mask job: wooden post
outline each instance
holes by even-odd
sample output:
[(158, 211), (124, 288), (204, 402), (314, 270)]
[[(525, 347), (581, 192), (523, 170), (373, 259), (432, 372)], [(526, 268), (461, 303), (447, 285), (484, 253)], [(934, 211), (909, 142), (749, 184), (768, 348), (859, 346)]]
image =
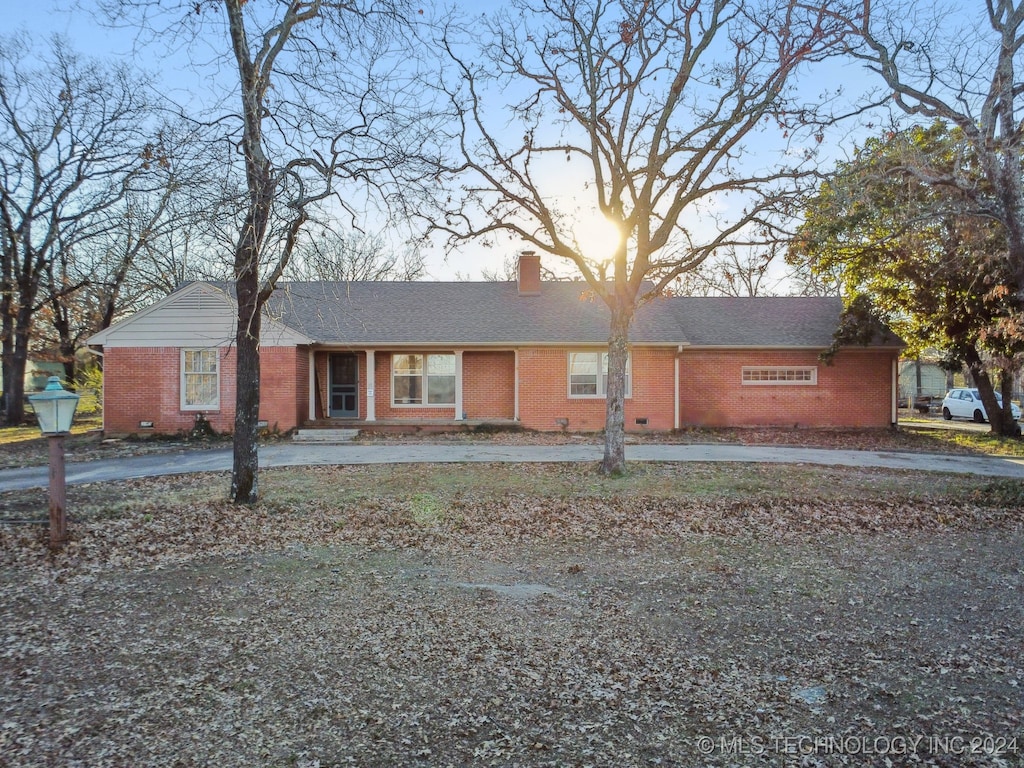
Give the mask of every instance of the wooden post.
[(64, 435), (58, 434), (48, 436), (49, 450), (49, 499), (50, 545), (51, 549), (60, 549), (67, 540), (67, 527), (65, 510), (66, 502), (65, 462)]

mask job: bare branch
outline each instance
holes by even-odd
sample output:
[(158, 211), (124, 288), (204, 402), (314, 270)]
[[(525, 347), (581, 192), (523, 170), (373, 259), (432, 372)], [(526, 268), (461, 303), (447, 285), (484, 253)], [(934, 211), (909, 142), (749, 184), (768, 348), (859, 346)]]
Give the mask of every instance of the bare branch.
[[(753, 3), (730, 0), (685, 3), (657, 0), (632, 5), (596, 0), (515, 0), (509, 8), (469, 28), (449, 27), (441, 41), (458, 78), (446, 90), (460, 117), (455, 159), (438, 170), (446, 190), (433, 209), (421, 213), (452, 245), (470, 238), (488, 238), (503, 233), (524, 246), (542, 250), (575, 267), (611, 311), (610, 371), (624, 372), (628, 328), (636, 308), (720, 249), (765, 239), (792, 210), (796, 194), (815, 180), (814, 134), (828, 119), (813, 106), (795, 102), (789, 81), (800, 68), (840, 51), (846, 24), (821, 10), (786, 0)], [(602, 217), (615, 225), (618, 236), (605, 236), (605, 253), (596, 253), (586, 231)], [(606, 435), (615, 432), (621, 421), (621, 403), (610, 394)], [(777, 160), (753, 156), (747, 145), (756, 140), (773, 146)]]

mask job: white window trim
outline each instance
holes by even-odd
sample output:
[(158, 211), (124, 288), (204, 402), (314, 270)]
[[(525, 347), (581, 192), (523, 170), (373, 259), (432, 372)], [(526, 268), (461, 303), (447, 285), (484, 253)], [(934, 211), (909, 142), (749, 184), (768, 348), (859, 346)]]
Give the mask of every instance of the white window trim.
[[(741, 385), (746, 386), (817, 386), (817, 366), (743, 366), (741, 373)], [(779, 377), (787, 375), (790, 372), (799, 372), (803, 374), (809, 374), (808, 378), (795, 379)], [(748, 379), (748, 375), (756, 371), (767, 374), (767, 378)]]
[[(407, 356), (416, 355), (423, 358), (423, 372), (419, 376), (425, 380), (431, 375), (427, 372), (428, 358), (432, 355), (444, 355), (455, 357), (454, 353), (438, 352), (425, 353), (407, 352), (391, 354), (391, 373), (390, 398), (392, 407), (398, 409), (440, 409), (455, 408), (457, 403), (434, 403), (426, 402), (429, 398), (428, 385), (426, 380), (422, 382), (423, 403), (403, 403), (395, 401), (395, 358), (403, 355)], [(458, 366), (455, 372), (457, 391), (459, 373)]]
[[(601, 390), (607, 375), (608, 353), (604, 351), (590, 350), (570, 350), (566, 356), (567, 365), (566, 388), (568, 399), (606, 399), (607, 394)], [(572, 357), (579, 354), (601, 354), (601, 372), (598, 377), (598, 394), (576, 394), (572, 392)], [(631, 353), (628, 352), (626, 366), (625, 399), (632, 399)]]
[[(179, 357), (180, 383), (180, 410), (193, 412), (200, 411), (220, 411), (221, 372), (220, 355), (218, 348), (181, 348)], [(212, 374), (217, 378), (216, 397), (214, 403), (198, 404), (186, 404), (186, 395), (187, 391), (186, 378), (190, 375), (212, 375), (208, 374), (190, 373), (186, 372), (186, 354), (190, 352), (213, 352), (216, 362), (216, 369)]]

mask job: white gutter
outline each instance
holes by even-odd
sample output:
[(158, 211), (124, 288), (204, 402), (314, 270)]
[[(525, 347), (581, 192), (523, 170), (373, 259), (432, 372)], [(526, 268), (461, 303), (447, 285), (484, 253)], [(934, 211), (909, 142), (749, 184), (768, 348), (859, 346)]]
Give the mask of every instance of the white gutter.
[(674, 429), (679, 430), (681, 425), (680, 422), (680, 358), (681, 346), (674, 358), (674, 392), (673, 396), (674, 404)]

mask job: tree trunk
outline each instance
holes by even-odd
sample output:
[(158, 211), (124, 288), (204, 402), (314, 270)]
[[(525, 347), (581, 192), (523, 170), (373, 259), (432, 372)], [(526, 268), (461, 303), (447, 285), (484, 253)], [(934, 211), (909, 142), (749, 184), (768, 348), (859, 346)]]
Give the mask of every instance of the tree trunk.
[(6, 403), (12, 390), (12, 365), (14, 353), (14, 319), (13, 315), (14, 297), (14, 287), (12, 279), (12, 249), (6, 239), (3, 244), (2, 259), (0, 282), (0, 361), (2, 369), (2, 407), (0, 413), (5, 424), (9, 424)]
[(1000, 386), (1002, 402), (1002, 416), (1001, 435), (1006, 436), (1020, 437), (1021, 433), (1020, 424), (1014, 419), (1012, 411), (1013, 375), (1012, 371), (1003, 370), (1000, 374)]
[(10, 427), (23, 423), (25, 418), (25, 374), (27, 366), (32, 319), (30, 310), (23, 304), (18, 310), (12, 324), (13, 343), (8, 356), (8, 346), (6, 341), (4, 347), (4, 406), (4, 423)]
[(258, 418), (260, 399), (260, 357), (259, 342), (261, 319), (258, 278), (254, 270), (237, 277), (236, 284), (238, 311), (236, 338), (236, 410), (234, 424), (231, 496), (234, 503), (251, 505), (258, 502)]
[(63, 365), (65, 381), (73, 387), (75, 382), (76, 364), (75, 354), (76, 346), (70, 321), (67, 315), (67, 308), (63, 306), (59, 300), (55, 299), (51, 302), (51, 307), (54, 313), (53, 326), (57, 332), (60, 361)]
[(9, 310), (10, 303), (5, 295), (0, 311), (2, 315), (2, 341), (0, 341), (0, 362), (2, 362), (2, 389), (3, 397), (2, 416), (5, 424), (9, 424), (6, 404), (13, 387), (14, 333), (13, 335), (14, 322)]
[(25, 416), (25, 398), (24, 383), (27, 364), (27, 347), (16, 343), (12, 345), (10, 356), (4, 356), (4, 423), (9, 426), (15, 426), (23, 423)]
[(602, 474), (615, 476), (624, 474), (626, 470), (625, 451), (625, 423), (624, 410), (626, 369), (629, 349), (628, 334), (632, 316), (632, 304), (625, 302), (617, 302), (617, 306), (612, 308), (608, 353), (608, 374), (606, 399), (605, 450), (601, 468)]
[[(984, 405), (990, 426), (990, 433), (1006, 437), (1018, 436), (1019, 432), (1019, 427), (1012, 416), (1010, 398), (1004, 392), (1002, 406), (996, 398), (995, 388), (988, 373), (984, 368), (980, 355), (973, 349), (966, 351), (965, 358), (972, 378)], [(1009, 376), (1003, 375), (1003, 388), (1008, 390)]]
[(64, 370), (64, 380), (68, 388), (72, 390), (76, 390), (76, 376), (77, 370), (75, 354), (73, 350), (69, 353), (62, 344), (61, 350), (62, 354), (62, 363)]

